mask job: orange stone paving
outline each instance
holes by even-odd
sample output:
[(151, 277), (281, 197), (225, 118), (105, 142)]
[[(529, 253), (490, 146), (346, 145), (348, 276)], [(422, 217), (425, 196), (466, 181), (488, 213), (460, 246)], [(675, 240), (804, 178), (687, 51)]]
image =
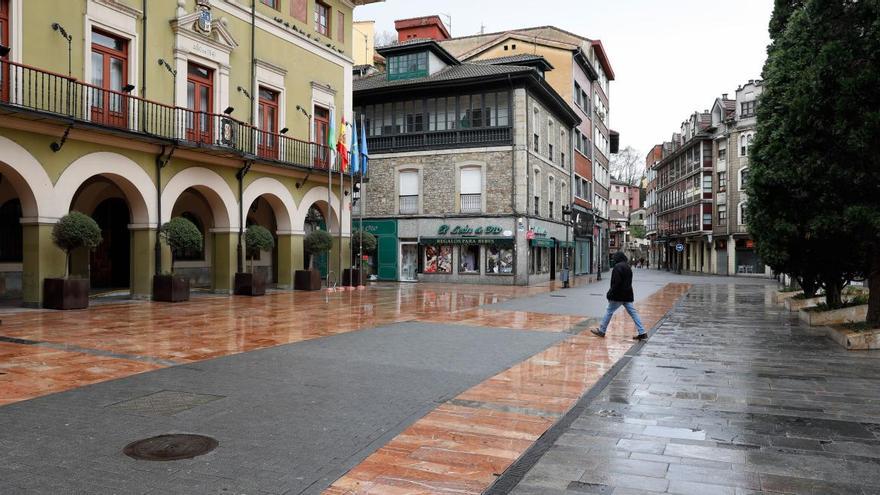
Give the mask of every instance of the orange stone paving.
[[(564, 413), (632, 347), (635, 328), (625, 311), (621, 309), (614, 315), (604, 340), (584, 331), (477, 385), (420, 419), (325, 490), (324, 495), (386, 494), (480, 494)], [(643, 323), (648, 329), (656, 324), (690, 288), (688, 284), (670, 284), (637, 304)]]
[[(559, 287), (552, 283), (531, 287), (421, 284), (373, 284), (367, 290), (338, 292), (273, 292), (263, 297), (195, 296), (190, 302), (174, 304), (130, 301), (95, 304), (87, 310), (75, 311), (22, 310), (0, 311), (0, 337), (52, 344), (56, 347), (75, 346), (74, 352), (18, 343), (0, 343), (0, 405), (11, 403), (180, 363), (187, 363), (395, 323), (415, 320), (446, 321), (483, 305), (502, 302), (513, 298), (548, 292)], [(589, 283), (584, 278), (575, 280), (574, 286)], [(114, 357), (95, 354), (113, 353)]]

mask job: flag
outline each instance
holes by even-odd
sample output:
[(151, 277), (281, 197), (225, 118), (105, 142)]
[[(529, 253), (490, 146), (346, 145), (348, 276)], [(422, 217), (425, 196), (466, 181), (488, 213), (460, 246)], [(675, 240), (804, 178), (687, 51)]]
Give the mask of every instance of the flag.
[(339, 130), (336, 146), (337, 151), (340, 157), (342, 172), (346, 172), (349, 164), (349, 159), (347, 147), (348, 146), (347, 125), (343, 117)]
[(360, 166), (359, 147), (358, 142), (357, 123), (356, 118), (352, 125), (352, 134), (351, 159), (352, 173), (356, 174), (360, 172)]
[(369, 157), (367, 143), (367, 131), (363, 124), (363, 119), (362, 121), (362, 130), (361, 137), (360, 150), (359, 148), (361, 159), (360, 166), (362, 175), (366, 175), (368, 170), (368, 161)]

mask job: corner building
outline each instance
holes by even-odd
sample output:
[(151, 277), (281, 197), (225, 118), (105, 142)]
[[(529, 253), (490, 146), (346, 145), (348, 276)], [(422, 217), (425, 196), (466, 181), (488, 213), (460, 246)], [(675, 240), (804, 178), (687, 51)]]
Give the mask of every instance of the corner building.
[(543, 77), (554, 67), (541, 56), (468, 62), (460, 61), (434, 40), (414, 38), (377, 50), (388, 62), (388, 72), (354, 80), (355, 112), (366, 126), (370, 156), (369, 179), (364, 192), (365, 229), (379, 236), (377, 276), (387, 280), (526, 285), (556, 279), (562, 270), (564, 252), (574, 247), (572, 232), (563, 221), (562, 206), (571, 204), (572, 138), (580, 119)]
[(327, 146), (330, 115), (351, 118), (352, 63), (351, 26), (353, 7), (372, 0), (222, 0), (75, 0), (51, 2), (0, 0), (0, 44), (9, 49), (0, 64), (0, 299), (19, 299), (29, 306), (40, 305), (43, 278), (63, 276), (65, 255), (51, 241), (52, 226), (69, 211), (78, 210), (95, 218), (105, 239), (94, 252), (73, 252), (70, 273), (90, 277), (92, 290), (126, 290), (134, 298), (150, 298), (152, 275), (170, 269), (170, 250), (157, 241), (157, 227), (178, 215), (192, 220), (205, 236), (202, 248), (186, 253), (174, 268), (190, 277), (194, 285), (224, 294), (231, 290), (234, 273), (242, 268), (241, 232), (248, 224), (259, 223), (276, 234), (277, 248), (260, 254), (257, 264), (278, 287), (290, 287), (294, 270), (303, 268), (302, 236), (311, 228), (325, 228), (339, 236), (324, 271), (339, 273), (338, 258), (347, 260), (350, 213), (337, 186), (328, 191), (328, 170), (336, 167)]

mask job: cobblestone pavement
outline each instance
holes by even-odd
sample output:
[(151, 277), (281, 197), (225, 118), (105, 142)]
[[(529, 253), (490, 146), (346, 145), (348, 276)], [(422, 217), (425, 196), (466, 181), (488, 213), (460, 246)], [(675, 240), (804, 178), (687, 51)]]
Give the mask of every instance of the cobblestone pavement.
[(807, 495), (880, 494), (880, 352), (849, 352), (800, 324), (779, 306), (772, 305), (770, 287), (718, 284), (695, 286), (643, 347), (623, 358), (619, 372), (603, 388), (595, 388), (502, 476), (488, 493), (512, 493), (516, 495), (605, 494), (619, 495), (664, 493), (706, 495), (802, 494)]

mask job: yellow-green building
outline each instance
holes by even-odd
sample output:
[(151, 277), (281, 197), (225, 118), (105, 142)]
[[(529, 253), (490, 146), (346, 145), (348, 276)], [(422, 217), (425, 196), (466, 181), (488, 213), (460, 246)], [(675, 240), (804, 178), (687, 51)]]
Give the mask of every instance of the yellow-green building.
[(235, 272), (241, 269), (240, 234), (244, 227), (257, 222), (276, 234), (276, 248), (254, 262), (279, 288), (291, 287), (294, 270), (304, 268), (303, 237), (312, 228), (328, 228), (338, 239), (328, 261), (332, 279), (348, 264), (350, 211), (345, 194), (352, 188), (348, 177), (340, 194), (340, 173), (328, 191), (328, 170), (339, 168), (326, 144), (331, 120), (352, 119), (352, 14), (355, 6), (376, 0), (19, 0), (0, 1), (0, 297), (39, 306), (44, 278), (63, 276), (65, 256), (51, 241), (52, 226), (69, 211), (78, 210), (95, 218), (105, 239), (94, 252), (74, 252), (69, 263), (72, 273), (90, 277), (92, 289), (128, 290), (133, 298), (150, 298), (152, 275), (170, 270), (170, 250), (157, 242), (157, 227), (177, 215), (192, 220), (205, 234), (203, 247), (178, 256), (174, 271), (187, 275), (194, 285), (229, 293)]

